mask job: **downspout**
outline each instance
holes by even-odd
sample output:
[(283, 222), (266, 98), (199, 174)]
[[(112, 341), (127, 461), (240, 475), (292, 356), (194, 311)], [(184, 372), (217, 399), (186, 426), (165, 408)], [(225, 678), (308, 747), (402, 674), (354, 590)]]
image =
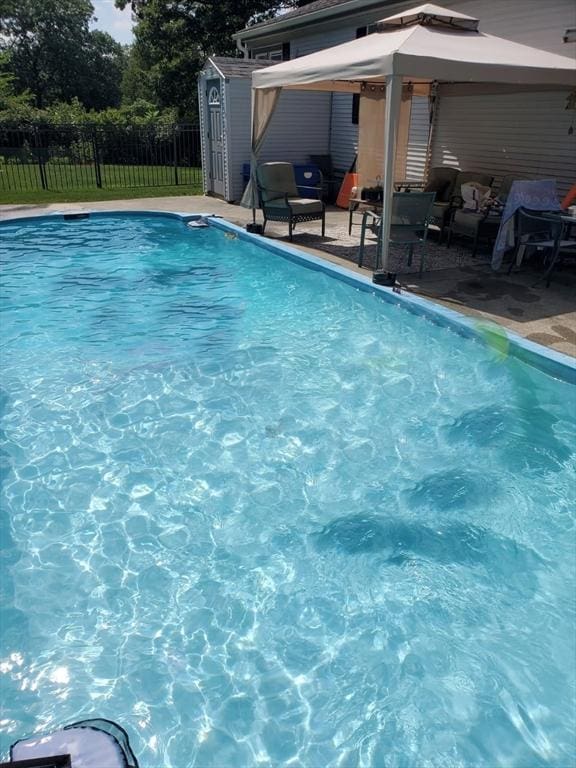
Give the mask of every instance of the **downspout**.
[(236, 46), (238, 50), (243, 56), (244, 59), (249, 58), (248, 51), (246, 44), (244, 43), (238, 38), (236, 41)]

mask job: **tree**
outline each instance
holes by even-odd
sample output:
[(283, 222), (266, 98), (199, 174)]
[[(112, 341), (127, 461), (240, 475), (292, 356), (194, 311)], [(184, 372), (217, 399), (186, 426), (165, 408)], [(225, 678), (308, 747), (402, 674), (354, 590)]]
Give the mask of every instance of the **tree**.
[(27, 115), (32, 111), (31, 106), (32, 96), (28, 91), (18, 94), (16, 91), (14, 83), (14, 77), (9, 70), (9, 56), (3, 52), (0, 56), (0, 115), (5, 114), (9, 114), (17, 116)]
[[(239, 55), (231, 35), (251, 21), (267, 18), (290, 3), (280, 0), (189, 0), (116, 0), (117, 7), (124, 8), (130, 5), (136, 19), (134, 53), (140, 72), (141, 81), (146, 83), (146, 94), (161, 108), (176, 106), (181, 118), (191, 118), (196, 115), (197, 107), (196, 83), (198, 74), (206, 58), (211, 54), (232, 56)], [(129, 78), (134, 84), (134, 72)], [(126, 83), (125, 97), (129, 96)]]
[(147, 71), (142, 60), (139, 46), (133, 45), (126, 48), (125, 53), (125, 60), (126, 64), (124, 70), (121, 84), (122, 100), (122, 105), (129, 105), (139, 100), (154, 101), (154, 91), (149, 70)]
[(122, 45), (113, 39), (108, 33), (93, 29), (89, 34), (81, 63), (81, 78), (77, 84), (76, 95), (87, 108), (99, 110), (112, 106), (118, 106), (121, 101), (121, 85), (124, 71), (127, 64), (127, 55)]
[(69, 101), (77, 96), (87, 108), (99, 108), (118, 104), (120, 100), (120, 83), (124, 61), (123, 48), (106, 33), (89, 29), (89, 23), (93, 15), (93, 6), (89, 0), (0, 0), (0, 51), (8, 52), (10, 69), (18, 92), (28, 91), (33, 95), (36, 107), (40, 108), (57, 101)]

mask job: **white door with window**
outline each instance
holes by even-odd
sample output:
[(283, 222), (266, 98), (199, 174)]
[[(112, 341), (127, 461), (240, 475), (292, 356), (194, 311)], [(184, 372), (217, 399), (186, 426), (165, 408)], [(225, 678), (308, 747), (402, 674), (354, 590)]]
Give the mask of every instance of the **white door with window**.
[(224, 143), (222, 125), (221, 86), (220, 80), (215, 79), (207, 82), (208, 135), (209, 172), (208, 177), (208, 190), (214, 194), (224, 196)]

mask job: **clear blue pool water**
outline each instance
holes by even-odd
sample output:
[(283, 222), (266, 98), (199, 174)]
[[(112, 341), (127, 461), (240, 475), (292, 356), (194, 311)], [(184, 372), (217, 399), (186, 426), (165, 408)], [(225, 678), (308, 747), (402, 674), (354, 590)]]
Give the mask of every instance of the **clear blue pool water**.
[(211, 228), (194, 231), (171, 219), (95, 217), (88, 220), (16, 223), (0, 228), (2, 263), (2, 593), (0, 623), (1, 752), (27, 733), (92, 715), (117, 719), (127, 728), (143, 767), (269, 766), (425, 768), (567, 768), (575, 762), (575, 540), (574, 509), (576, 425), (574, 388), (518, 361), (498, 359), (489, 349), (367, 293)]

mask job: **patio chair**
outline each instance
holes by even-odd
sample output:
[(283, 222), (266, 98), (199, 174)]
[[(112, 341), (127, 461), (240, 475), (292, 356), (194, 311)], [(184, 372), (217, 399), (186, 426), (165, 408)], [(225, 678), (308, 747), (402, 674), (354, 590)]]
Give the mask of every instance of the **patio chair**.
[[(398, 192), (393, 194), (392, 203), (392, 216), (389, 243), (396, 245), (406, 246), (408, 255), (408, 266), (412, 264), (414, 245), (422, 245), (419, 274), (423, 272), (429, 221), (435, 198), (435, 192)], [(363, 215), (358, 262), (358, 266), (362, 267), (366, 233), (369, 229), (376, 234), (379, 243), (382, 233), (382, 217), (372, 211), (368, 210)], [(375, 269), (379, 269), (379, 255), (378, 253)]]
[[(472, 182), (476, 182), (482, 186), (491, 187), (493, 180), (493, 176), (477, 172), (461, 171), (457, 170), (452, 187), (447, 187), (445, 192), (441, 192), (442, 199), (435, 202), (432, 211), (430, 223), (436, 226), (440, 232), (439, 241), (442, 242), (448, 223), (454, 210), (462, 207), (463, 200), (461, 196), (461, 189), (462, 185)], [(428, 189), (432, 180), (430, 180), (425, 187), (425, 191), (434, 191), (434, 189)]]
[(452, 208), (448, 225), (447, 246), (451, 246), (452, 240), (455, 235), (473, 240), (472, 254), (475, 258), (480, 241), (485, 241), (492, 244), (496, 239), (500, 225), (502, 211), (514, 180), (521, 177), (510, 175), (503, 178), (498, 193), (495, 197), (496, 204), (491, 207), (487, 207), (482, 211), (473, 211), (462, 208)]
[(545, 277), (547, 288), (550, 283), (551, 275), (563, 251), (576, 249), (576, 242), (572, 239), (565, 239), (564, 236), (566, 227), (558, 214), (554, 212), (548, 212), (536, 211), (521, 207), (515, 211), (515, 238), (516, 246), (508, 270), (509, 275), (515, 265), (520, 266), (526, 253), (530, 251), (542, 252), (543, 256), (543, 264), (546, 269)]
[(562, 226), (561, 232), (557, 229), (557, 225), (559, 217), (558, 212), (549, 214), (544, 214), (544, 218), (551, 220), (556, 226), (555, 231), (555, 243), (548, 261), (545, 273), (542, 279), (546, 281), (546, 287), (549, 287), (552, 274), (558, 264), (563, 262), (566, 257), (576, 259), (576, 222), (568, 222), (564, 219), (560, 219)]
[(332, 156), (330, 154), (324, 155), (319, 155), (313, 154), (309, 156), (310, 162), (318, 167), (322, 175), (322, 199), (330, 204), (335, 202), (336, 198), (343, 176), (338, 177), (333, 166)]
[(441, 231), (441, 222), (444, 220), (445, 212), (449, 208), (451, 199), (454, 193), (456, 179), (461, 169), (447, 166), (439, 166), (430, 169), (427, 180), (423, 187), (424, 192), (435, 192), (435, 199), (431, 215), (431, 223), (435, 223)]
[[(256, 174), (259, 203), (264, 218), (263, 229), (264, 234), (267, 221), (288, 222), (289, 240), (292, 241), (293, 229), (297, 223), (320, 220), (322, 224), (322, 237), (325, 233), (325, 206), (321, 199), (312, 199), (299, 197), (292, 164), (283, 162), (270, 162), (258, 166)], [(313, 187), (317, 194), (321, 198), (321, 187)]]

